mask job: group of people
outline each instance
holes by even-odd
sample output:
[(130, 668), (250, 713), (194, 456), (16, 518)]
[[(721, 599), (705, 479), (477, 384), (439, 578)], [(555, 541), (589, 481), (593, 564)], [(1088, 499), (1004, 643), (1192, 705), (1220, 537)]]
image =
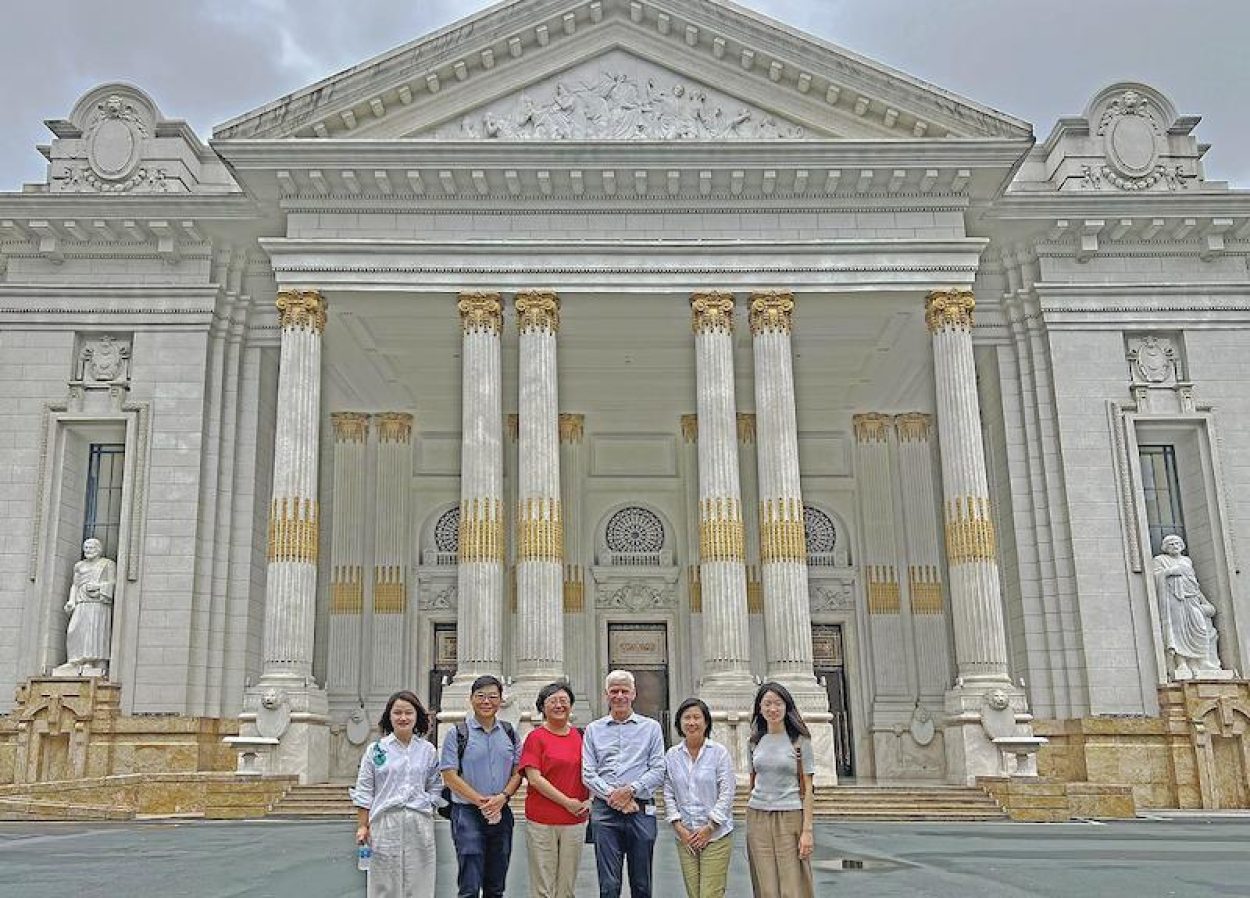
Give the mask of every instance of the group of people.
[[(433, 898), (435, 881), (434, 814), (449, 805), (459, 898), (502, 898), (510, 860), (514, 820), (509, 804), (524, 779), (530, 895), (536, 898), (573, 898), (583, 844), (594, 844), (600, 898), (619, 898), (626, 870), (632, 898), (652, 896), (652, 858), (658, 829), (656, 795), (663, 793), (665, 818), (672, 829), (688, 898), (716, 898), (725, 894), (732, 852), (736, 779), (729, 750), (712, 739), (713, 716), (702, 699), (688, 698), (678, 708), (674, 725), (682, 740), (666, 751), (659, 723), (634, 711), (635, 683), (632, 673), (617, 669), (605, 678), (608, 713), (581, 730), (571, 724), (574, 691), (563, 681), (543, 687), (534, 704), (543, 721), (521, 741), (512, 725), (498, 717), (504, 688), (496, 676), (479, 676), (470, 689), (471, 712), (446, 738), (440, 755), (426, 738), (432, 719), (414, 692), (402, 691), (390, 697), (379, 724), (383, 736), (365, 750), (352, 798), (358, 810), (357, 843), (373, 848), (367, 895)], [(779, 683), (764, 683), (755, 696), (751, 727), (746, 842), (753, 893), (758, 898), (814, 898), (810, 860), (813, 848), (812, 776), (815, 767), (810, 735), (790, 692)]]

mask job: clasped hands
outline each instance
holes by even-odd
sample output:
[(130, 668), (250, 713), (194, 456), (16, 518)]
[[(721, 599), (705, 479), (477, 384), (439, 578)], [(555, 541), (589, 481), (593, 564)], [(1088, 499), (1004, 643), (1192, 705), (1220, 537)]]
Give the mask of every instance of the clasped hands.
[(625, 785), (614, 789), (608, 794), (607, 803), (611, 807), (619, 812), (628, 814), (640, 811), (641, 807), (634, 797), (633, 786)]
[(710, 822), (704, 826), (692, 831), (680, 822), (675, 822), (674, 827), (679, 840), (692, 854), (697, 855), (710, 844), (716, 826)]
[(491, 796), (482, 796), (477, 799), (476, 804), (486, 821), (492, 824), (498, 822), (501, 818), (503, 807), (508, 803), (508, 796), (502, 792)]

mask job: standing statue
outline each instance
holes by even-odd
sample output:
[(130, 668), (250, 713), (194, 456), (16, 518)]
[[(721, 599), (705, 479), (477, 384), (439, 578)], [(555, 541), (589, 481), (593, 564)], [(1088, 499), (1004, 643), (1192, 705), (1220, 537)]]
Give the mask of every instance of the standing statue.
[(1162, 553), (1154, 558), (1153, 571), (1164, 645), (1169, 657), (1173, 680), (1183, 680), (1223, 674), (1217, 650), (1218, 634), (1213, 622), (1217, 610), (1202, 592), (1190, 558), (1182, 554), (1186, 544), (1181, 537), (1173, 534), (1162, 538)]
[(83, 559), (76, 563), (73, 570), (73, 579), (65, 609), (70, 615), (66, 636), (67, 663), (56, 669), (55, 675), (84, 676), (106, 676), (109, 662), (112, 622), (112, 609), (116, 580), (116, 563), (103, 556), (103, 546), (100, 540), (90, 537), (82, 545)]

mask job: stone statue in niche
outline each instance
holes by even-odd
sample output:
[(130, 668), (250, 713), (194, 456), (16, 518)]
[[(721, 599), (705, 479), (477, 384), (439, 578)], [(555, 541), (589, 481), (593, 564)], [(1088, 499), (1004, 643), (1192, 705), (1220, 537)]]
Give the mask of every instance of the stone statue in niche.
[(76, 375), (76, 379), (84, 382), (109, 383), (129, 380), (129, 365), (130, 351), (129, 346), (109, 336), (105, 336), (99, 339), (88, 342), (80, 350)]
[(1225, 679), (1232, 674), (1221, 669), (1218, 653), (1218, 634), (1214, 625), (1216, 609), (1203, 593), (1189, 557), (1182, 554), (1186, 545), (1181, 537), (1173, 534), (1162, 538), (1162, 552), (1154, 558), (1153, 572), (1164, 646), (1167, 653), (1171, 679), (1178, 680), (1210, 678)]
[(53, 676), (107, 676), (110, 653), (113, 601), (116, 582), (116, 563), (103, 556), (103, 545), (99, 539), (89, 538), (82, 545), (83, 559), (75, 563), (69, 595), (64, 607), (70, 617), (66, 634), (67, 663), (53, 670)]

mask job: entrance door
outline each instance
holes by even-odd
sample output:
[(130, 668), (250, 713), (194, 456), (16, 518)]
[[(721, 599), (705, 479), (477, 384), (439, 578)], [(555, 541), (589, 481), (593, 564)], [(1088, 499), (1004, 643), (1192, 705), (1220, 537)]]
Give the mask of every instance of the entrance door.
[(625, 669), (634, 674), (637, 690), (634, 708), (639, 713), (657, 720), (660, 724), (667, 747), (671, 736), (670, 719), (668, 655), (667, 650), (667, 624), (661, 623), (627, 623), (608, 624), (609, 669)]
[[(457, 663), (457, 625), (453, 623), (435, 623), (433, 631), (433, 664), (429, 672), (428, 693), (430, 713), (436, 716), (441, 707), (442, 697), (445, 682), (450, 682), (455, 675)], [(431, 739), (437, 743), (437, 724), (432, 728)]]
[(842, 626), (838, 624), (817, 624), (812, 627), (814, 670), (816, 677), (823, 680), (827, 690), (834, 734), (836, 769), (839, 778), (854, 776), (849, 692), (845, 670)]

